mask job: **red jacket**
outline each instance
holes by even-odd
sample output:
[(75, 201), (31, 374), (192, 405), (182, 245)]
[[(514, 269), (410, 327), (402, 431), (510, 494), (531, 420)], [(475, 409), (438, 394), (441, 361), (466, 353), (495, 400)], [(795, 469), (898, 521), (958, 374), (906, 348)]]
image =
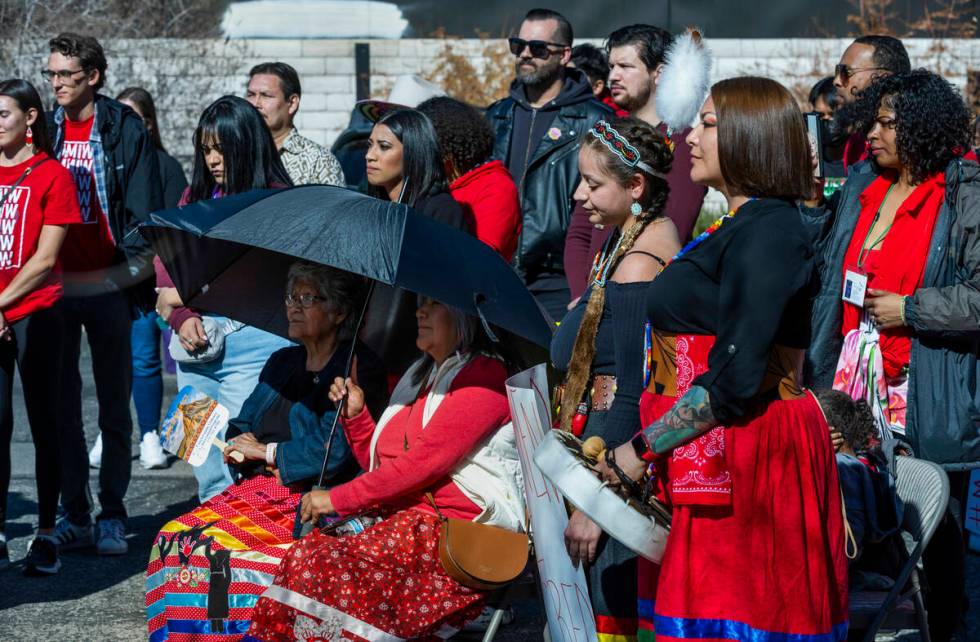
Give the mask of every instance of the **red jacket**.
[(505, 260), (510, 261), (516, 249), (518, 236), (522, 225), (522, 220), (517, 188), (512, 177), (500, 160), (494, 160), (476, 167), (454, 181), (449, 188), (453, 198), (472, 214), (477, 238), (498, 252)]

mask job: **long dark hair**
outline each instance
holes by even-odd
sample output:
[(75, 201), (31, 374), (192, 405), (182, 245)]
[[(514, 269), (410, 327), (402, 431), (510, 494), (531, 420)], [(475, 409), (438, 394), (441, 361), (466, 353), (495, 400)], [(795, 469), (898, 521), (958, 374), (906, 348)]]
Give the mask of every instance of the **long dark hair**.
[[(415, 109), (401, 109), (387, 113), (378, 120), (376, 125), (386, 125), (403, 146), (403, 193), (401, 202), (414, 207), (419, 200), (446, 190), (446, 181), (438, 141), (434, 127), (427, 116)], [(383, 188), (371, 185), (368, 190), (369, 195), (386, 200), (388, 196)]]
[(211, 198), (216, 184), (206, 164), (202, 146), (207, 140), (217, 140), (222, 150), (224, 169), (224, 185), (222, 190), (225, 195), (247, 192), (253, 189), (269, 188), (274, 185), (289, 186), (294, 185), (283, 165), (272, 137), (264, 121), (258, 111), (244, 99), (236, 96), (222, 96), (204, 110), (194, 133), (194, 165), (189, 196), (189, 203)]
[(152, 96), (147, 90), (139, 87), (127, 87), (116, 98), (117, 101), (127, 100), (137, 105), (145, 123), (152, 142), (156, 149), (165, 151), (160, 135), (156, 109)]
[[(651, 221), (663, 215), (670, 189), (665, 177), (672, 167), (673, 153), (666, 138), (648, 123), (632, 117), (612, 119), (609, 125), (639, 151), (640, 158), (662, 176), (656, 176), (639, 168), (631, 167), (590, 131), (583, 136), (581, 145), (597, 155), (603, 171), (624, 189), (636, 173), (642, 173), (645, 179), (644, 192), (637, 201), (643, 209), (636, 222), (615, 245), (617, 249), (609, 259), (609, 274), (613, 273), (624, 256), (633, 249), (635, 243)], [(596, 351), (596, 337), (604, 312), (606, 295), (604, 282), (594, 282), (598, 275), (594, 272), (600, 267), (594, 267), (589, 280), (592, 284), (590, 297), (577, 332), (565, 382), (564, 403), (561, 404), (560, 424), (563, 430), (570, 431), (572, 419), (587, 388)]]
[(49, 156), (54, 157), (52, 142), (48, 131), (46, 114), (40, 96), (35, 87), (30, 82), (17, 78), (0, 81), (0, 95), (6, 96), (13, 99), (17, 103), (19, 108), (26, 113), (30, 109), (36, 109), (38, 113), (36, 120), (31, 126), (33, 137), (33, 143), (37, 150), (42, 151)]

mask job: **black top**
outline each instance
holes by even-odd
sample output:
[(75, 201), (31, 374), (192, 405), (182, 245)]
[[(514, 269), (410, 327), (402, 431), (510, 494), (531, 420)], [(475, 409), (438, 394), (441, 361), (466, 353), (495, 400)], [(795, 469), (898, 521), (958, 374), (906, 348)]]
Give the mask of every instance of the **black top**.
[(432, 219), (464, 231), (472, 235), (476, 229), (471, 215), (447, 192), (440, 192), (430, 196), (420, 198), (414, 207), (420, 213)]
[(810, 306), (817, 282), (814, 273), (814, 251), (797, 206), (785, 201), (764, 199), (745, 203), (734, 216), (697, 248), (675, 261), (650, 285), (647, 295), (647, 313), (655, 329), (671, 333), (716, 335), (716, 343), (709, 354), (708, 371), (693, 382), (708, 390), (714, 416), (722, 423), (743, 414), (762, 383), (772, 346), (776, 343), (793, 348), (806, 349), (810, 336)]
[(164, 207), (168, 209), (176, 207), (184, 191), (188, 185), (183, 169), (178, 161), (169, 155), (164, 150), (158, 149), (157, 154), (163, 197)]
[[(273, 398), (270, 406), (258, 421), (252, 431), (257, 440), (261, 443), (267, 443), (288, 441), (291, 437), (289, 415), (294, 404), (299, 402), (313, 393), (319, 380), (318, 374), (305, 369), (305, 351), (300, 347), (301, 352), (297, 355), (290, 355), (295, 361), (299, 361), (298, 357), (302, 355), (303, 363), (294, 364), (295, 369), (281, 385), (275, 390), (279, 393)], [(330, 375), (339, 376), (331, 372), (324, 372), (325, 379), (330, 379)], [(325, 386), (328, 390), (329, 382), (325, 381)]]
[[(639, 399), (643, 389), (644, 332), (646, 292), (650, 282), (639, 282), (622, 284), (610, 281), (606, 284), (606, 299), (595, 340), (596, 351), (591, 366), (591, 374), (615, 375), (617, 388), (614, 399), (603, 426), (603, 438), (611, 448), (630, 440), (641, 428), (639, 417)], [(566, 371), (572, 355), (575, 339), (589, 299), (593, 292), (591, 288), (564, 318), (552, 340), (551, 359), (557, 370)]]

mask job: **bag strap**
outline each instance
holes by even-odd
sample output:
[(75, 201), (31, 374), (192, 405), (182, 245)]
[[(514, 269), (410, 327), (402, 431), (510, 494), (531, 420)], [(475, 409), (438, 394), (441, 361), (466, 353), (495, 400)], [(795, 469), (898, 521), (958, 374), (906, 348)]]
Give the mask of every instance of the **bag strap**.
[(8, 190), (0, 200), (0, 208), (2, 208), (10, 194), (30, 175), (33, 170), (43, 163), (51, 159), (50, 157), (46, 156), (30, 166), (26, 168), (17, 180), (13, 184), (9, 186)]
[(439, 509), (437, 505), (431, 492), (426, 492), (425, 496), (434, 509), (438, 518), (442, 521), (447, 521), (447, 518), (445, 518)]
[(841, 503), (843, 520), (843, 524), (845, 532), (845, 552), (846, 556), (849, 560), (853, 560), (857, 558), (859, 552), (858, 545), (856, 538), (847, 519), (847, 515), (846, 506), (844, 500), (843, 490), (840, 488)]

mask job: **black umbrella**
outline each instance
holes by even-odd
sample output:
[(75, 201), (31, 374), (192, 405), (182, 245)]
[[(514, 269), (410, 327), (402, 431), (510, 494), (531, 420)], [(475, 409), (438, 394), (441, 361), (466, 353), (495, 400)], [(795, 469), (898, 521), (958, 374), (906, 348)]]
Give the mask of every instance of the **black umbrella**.
[(167, 268), (185, 304), (229, 317), (285, 337), (287, 326), (282, 300), (288, 266), (298, 258), (359, 274), (382, 283), (409, 290), (453, 306), (482, 319), (488, 330), (491, 323), (545, 348), (550, 342), (553, 327), (511, 267), (494, 251), (474, 237), (423, 216), (404, 205), (376, 199), (336, 186), (303, 186), (282, 190), (259, 190), (154, 213), (150, 222), (139, 228)]

